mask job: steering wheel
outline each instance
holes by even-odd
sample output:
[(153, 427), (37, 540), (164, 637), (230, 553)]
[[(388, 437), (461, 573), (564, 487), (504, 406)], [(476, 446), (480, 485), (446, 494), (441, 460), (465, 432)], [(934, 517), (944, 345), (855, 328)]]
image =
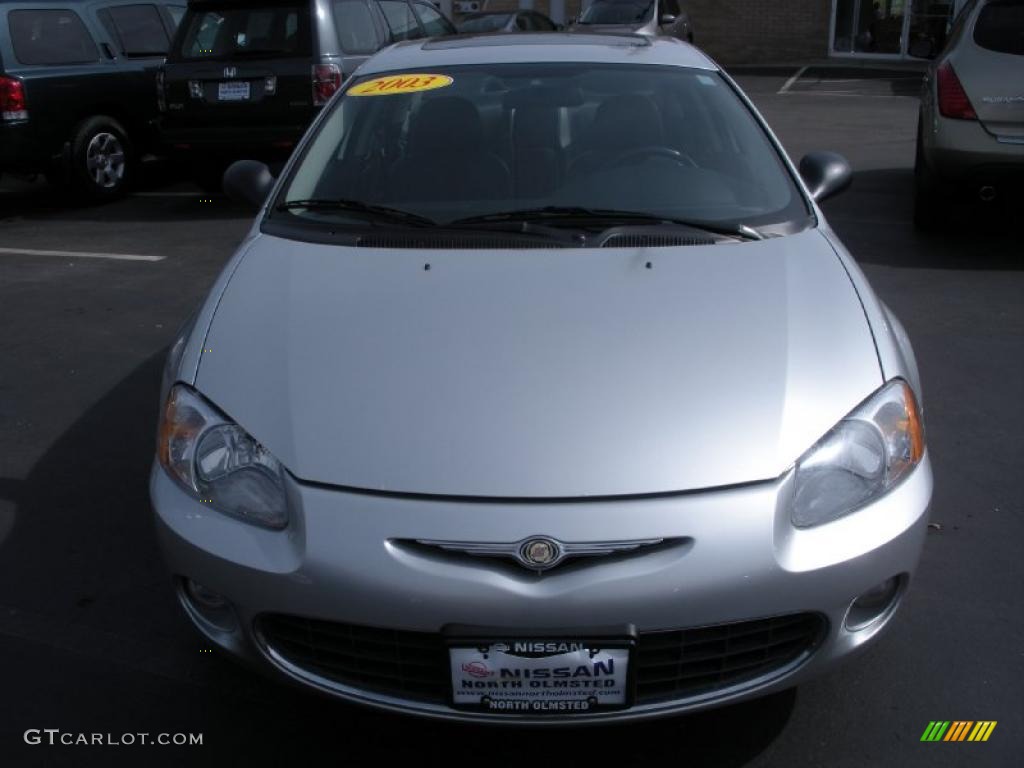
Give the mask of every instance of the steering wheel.
[(664, 157), (682, 165), (695, 168), (699, 167), (696, 161), (689, 155), (678, 150), (663, 146), (649, 145), (625, 150), (614, 155), (606, 162), (602, 164), (605, 168), (614, 168), (623, 165), (632, 160), (648, 157)]

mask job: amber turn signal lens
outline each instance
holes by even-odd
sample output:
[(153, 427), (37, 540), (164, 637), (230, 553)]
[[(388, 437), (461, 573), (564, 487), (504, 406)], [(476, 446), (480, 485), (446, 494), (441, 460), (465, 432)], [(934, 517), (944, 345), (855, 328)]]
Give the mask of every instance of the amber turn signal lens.
[(924, 431), (918, 405), (912, 389), (905, 381), (903, 384), (905, 404), (907, 415), (907, 429), (910, 440), (912, 462), (916, 464), (923, 457), (925, 444), (924, 439)]

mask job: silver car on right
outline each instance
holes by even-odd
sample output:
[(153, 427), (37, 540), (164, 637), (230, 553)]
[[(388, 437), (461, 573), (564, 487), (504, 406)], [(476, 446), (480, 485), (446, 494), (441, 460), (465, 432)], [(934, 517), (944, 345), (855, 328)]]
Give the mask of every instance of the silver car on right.
[(952, 201), (958, 197), (972, 199), (987, 205), (1024, 198), (1024, 0), (973, 0), (964, 7), (953, 25), (947, 46), (930, 67), (924, 81), (918, 130), (915, 169), (915, 225), (922, 230), (938, 229), (947, 219)]

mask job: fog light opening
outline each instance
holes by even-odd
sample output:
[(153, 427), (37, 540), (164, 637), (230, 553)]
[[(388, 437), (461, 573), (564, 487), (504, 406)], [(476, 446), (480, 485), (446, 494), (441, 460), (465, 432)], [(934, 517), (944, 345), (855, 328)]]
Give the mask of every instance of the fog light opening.
[(876, 624), (887, 618), (893, 611), (903, 583), (904, 579), (901, 575), (892, 577), (864, 592), (853, 601), (848, 610), (845, 622), (845, 626), (848, 631), (855, 632), (863, 630)]
[(225, 632), (232, 632), (236, 627), (235, 615), (230, 601), (223, 595), (189, 578), (183, 578), (183, 593), (184, 601), (191, 614), (213, 628)]

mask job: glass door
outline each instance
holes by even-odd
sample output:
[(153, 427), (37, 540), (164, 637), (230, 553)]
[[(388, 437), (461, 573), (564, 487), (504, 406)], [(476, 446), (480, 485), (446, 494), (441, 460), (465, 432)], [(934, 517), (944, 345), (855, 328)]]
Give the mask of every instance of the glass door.
[(907, 0), (835, 0), (832, 52), (838, 54), (848, 54), (900, 56), (905, 54), (905, 33)]
[(933, 58), (940, 52), (944, 45), (954, 13), (954, 3), (950, 0), (913, 0), (907, 40), (907, 55), (919, 58)]

